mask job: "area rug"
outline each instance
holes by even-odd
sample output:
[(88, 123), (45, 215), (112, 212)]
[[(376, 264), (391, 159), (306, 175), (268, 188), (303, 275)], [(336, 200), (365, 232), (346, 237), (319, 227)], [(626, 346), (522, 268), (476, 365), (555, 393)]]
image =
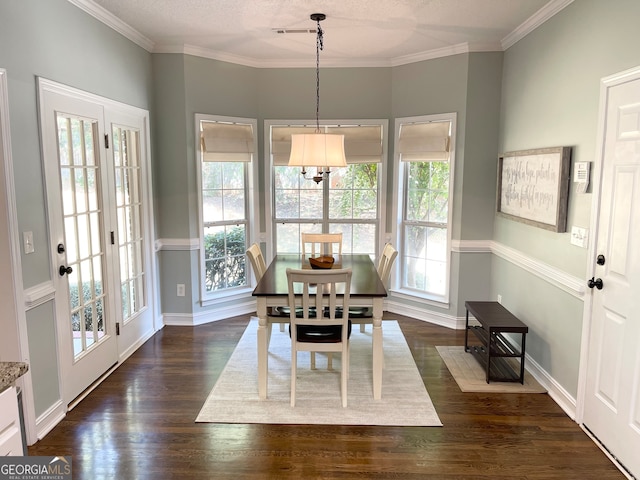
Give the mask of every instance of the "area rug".
[(510, 393), (546, 393), (546, 389), (539, 384), (525, 369), (524, 384), (517, 382), (498, 382), (493, 380), (489, 383), (486, 382), (486, 374), (484, 369), (471, 353), (465, 352), (464, 346), (437, 346), (436, 348), (459, 387), (464, 392)]
[(326, 354), (316, 354), (316, 371), (309, 368), (309, 353), (299, 353), (295, 408), (290, 406), (290, 341), (288, 333), (273, 329), (269, 350), (268, 398), (261, 401), (258, 396), (257, 369), (257, 318), (252, 318), (242, 337), (197, 417), (195, 422), (230, 423), (366, 425), (413, 426), (442, 426), (416, 366), (401, 329), (396, 321), (384, 320), (383, 326), (384, 365), (381, 400), (374, 400), (372, 390), (372, 346), (371, 325), (362, 333), (358, 327), (353, 329), (350, 346), (350, 372), (348, 386), (348, 407), (342, 408), (340, 397), (340, 354), (333, 354), (333, 370), (327, 370)]

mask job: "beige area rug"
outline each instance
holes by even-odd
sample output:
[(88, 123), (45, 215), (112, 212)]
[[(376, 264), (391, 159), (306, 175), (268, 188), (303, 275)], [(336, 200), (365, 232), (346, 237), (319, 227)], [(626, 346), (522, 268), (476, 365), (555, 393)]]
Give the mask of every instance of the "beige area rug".
[(458, 385), (463, 392), (511, 393), (546, 393), (546, 389), (541, 386), (525, 369), (524, 384), (517, 382), (502, 382), (492, 381), (486, 384), (486, 374), (484, 369), (471, 353), (465, 352), (464, 346), (437, 346), (436, 348)]
[(396, 321), (383, 321), (384, 368), (381, 400), (374, 400), (372, 390), (372, 346), (371, 325), (364, 334), (357, 327), (353, 329), (350, 347), (351, 356), (348, 389), (348, 406), (342, 409), (340, 397), (340, 354), (334, 354), (332, 371), (327, 370), (325, 354), (317, 354), (315, 371), (309, 369), (309, 353), (299, 353), (296, 406), (290, 407), (290, 340), (287, 331), (281, 333), (277, 327), (273, 329), (269, 352), (268, 399), (261, 401), (258, 397), (257, 374), (257, 320), (253, 317), (196, 419), (196, 422), (229, 423), (369, 425), (416, 426), (442, 426), (416, 366), (401, 329)]

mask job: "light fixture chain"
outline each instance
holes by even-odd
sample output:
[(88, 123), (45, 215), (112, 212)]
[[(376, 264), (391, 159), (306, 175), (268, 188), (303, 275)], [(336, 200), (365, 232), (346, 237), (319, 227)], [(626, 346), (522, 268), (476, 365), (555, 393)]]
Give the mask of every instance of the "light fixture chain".
[(319, 112), (320, 90), (320, 83), (319, 60), (319, 53), (323, 48), (323, 32), (320, 25), (320, 19), (317, 22), (317, 31), (316, 54), (316, 133), (320, 133), (319, 122)]

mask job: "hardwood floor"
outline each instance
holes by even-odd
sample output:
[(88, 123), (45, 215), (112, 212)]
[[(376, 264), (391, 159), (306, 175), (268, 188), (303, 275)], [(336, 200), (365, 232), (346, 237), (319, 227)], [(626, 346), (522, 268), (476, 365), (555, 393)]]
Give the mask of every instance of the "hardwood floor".
[(148, 341), (93, 392), (70, 412), (47, 436), (29, 449), (29, 455), (72, 455), (74, 479), (265, 479), (269, 478), (316, 479), (390, 478), (397, 479), (621, 479), (625, 478), (584, 432), (545, 394), (484, 394), (462, 393), (436, 351), (435, 345), (464, 345), (464, 332), (452, 330), (393, 314), (387, 316), (398, 320), (444, 427), (383, 427), (201, 424), (193, 422), (250, 319), (244, 316), (195, 327), (166, 327)]

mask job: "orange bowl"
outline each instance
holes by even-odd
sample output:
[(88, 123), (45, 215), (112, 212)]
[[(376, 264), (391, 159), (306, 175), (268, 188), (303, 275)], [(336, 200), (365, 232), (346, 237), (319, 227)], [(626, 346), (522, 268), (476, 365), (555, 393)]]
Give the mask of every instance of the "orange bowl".
[(331, 256), (322, 256), (320, 257), (309, 257), (309, 263), (313, 269), (328, 269), (332, 268), (335, 259)]

